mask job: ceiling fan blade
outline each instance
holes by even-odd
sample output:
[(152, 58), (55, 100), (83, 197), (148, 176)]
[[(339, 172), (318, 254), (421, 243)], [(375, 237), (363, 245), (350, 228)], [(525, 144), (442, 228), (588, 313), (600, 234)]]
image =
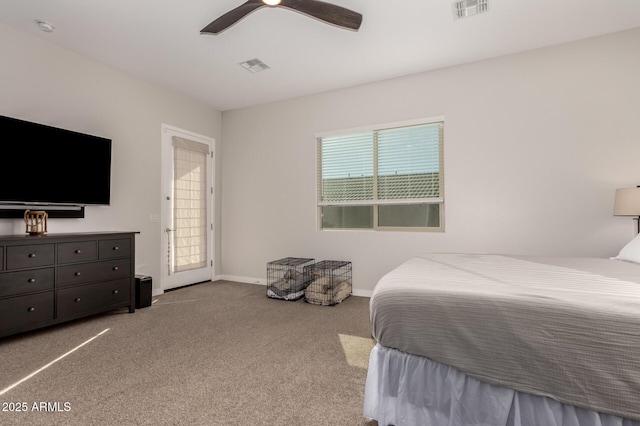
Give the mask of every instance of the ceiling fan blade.
[(340, 27), (357, 31), (361, 25), (362, 19), (362, 15), (354, 11), (332, 4), (317, 0), (282, 0), (279, 5), (286, 8), (305, 14), (323, 21)]
[(258, 9), (267, 6), (260, 0), (250, 0), (228, 12), (216, 19), (201, 30), (200, 33), (207, 33), (218, 34), (236, 23), (251, 13)]

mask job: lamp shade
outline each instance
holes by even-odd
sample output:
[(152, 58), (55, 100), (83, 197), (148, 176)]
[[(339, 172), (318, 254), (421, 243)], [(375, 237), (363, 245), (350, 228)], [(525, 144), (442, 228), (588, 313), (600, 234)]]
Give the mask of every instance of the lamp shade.
[(614, 216), (640, 216), (640, 187), (636, 188), (624, 188), (616, 190), (614, 205)]

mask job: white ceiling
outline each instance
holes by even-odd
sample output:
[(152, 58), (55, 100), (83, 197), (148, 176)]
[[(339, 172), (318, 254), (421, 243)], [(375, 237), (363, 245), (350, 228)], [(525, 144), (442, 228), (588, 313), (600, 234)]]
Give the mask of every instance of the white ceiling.
[[(37, 36), (138, 77), (175, 90), (202, 101), (222, 111), (391, 78), (633, 28), (640, 27), (640, 0), (489, 0), (489, 13), (454, 21), (450, 0), (328, 0), (363, 14), (362, 26), (358, 32), (341, 29), (283, 8), (262, 8), (219, 35), (201, 35), (200, 30), (216, 18), (244, 2), (238, 0), (0, 0), (0, 23)], [(238, 63), (257, 57), (272, 68), (260, 73), (249, 73)], [(56, 26), (53, 33), (40, 32), (35, 22), (39, 18)]]

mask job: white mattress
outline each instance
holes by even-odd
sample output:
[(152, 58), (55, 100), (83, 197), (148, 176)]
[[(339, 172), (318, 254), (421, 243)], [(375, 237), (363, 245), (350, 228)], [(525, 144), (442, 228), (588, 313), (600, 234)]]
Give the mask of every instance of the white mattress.
[(383, 277), (374, 290), (370, 303), (372, 334), (381, 345), (424, 357), (455, 368), (485, 383), (503, 386), (519, 391), (552, 398), (562, 403), (636, 420), (640, 419), (640, 265), (615, 260), (580, 258), (531, 258), (494, 255), (442, 253), (419, 256), (409, 260)]

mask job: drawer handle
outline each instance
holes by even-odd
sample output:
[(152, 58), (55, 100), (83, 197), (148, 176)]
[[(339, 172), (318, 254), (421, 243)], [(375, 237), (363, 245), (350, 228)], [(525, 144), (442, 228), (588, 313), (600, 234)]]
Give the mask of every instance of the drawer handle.
[(35, 278), (31, 278), (27, 280), (29, 282), (27, 283), (32, 283), (36, 282), (36, 279)]
[(27, 256), (30, 258), (35, 258), (36, 256), (36, 254), (35, 253), (31, 253)]
[(114, 271), (116, 271), (120, 268), (118, 266), (114, 266), (112, 269)]
[(114, 290), (113, 293), (114, 294), (118, 294), (118, 290)]
[(75, 272), (74, 275), (76, 276), (80, 276), (81, 274), (81, 272)]
[(33, 312), (37, 309), (34, 307), (30, 307), (26, 310), (29, 312)]
[(83, 252), (79, 249), (78, 249), (74, 251), (76, 252), (74, 253), (79, 254)]
[(79, 297), (75, 299), (74, 302), (80, 302), (81, 300)]
[(114, 250), (116, 251), (120, 249), (119, 248), (118, 246), (114, 246), (113, 249)]

